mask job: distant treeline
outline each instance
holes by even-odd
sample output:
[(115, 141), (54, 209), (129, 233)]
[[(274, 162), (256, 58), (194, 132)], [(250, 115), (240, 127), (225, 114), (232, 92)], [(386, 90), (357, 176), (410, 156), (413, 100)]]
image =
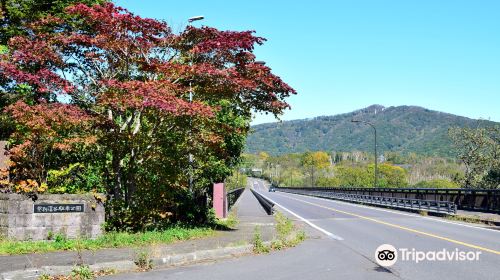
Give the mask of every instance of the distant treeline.
[[(256, 168), (264, 170), (261, 175), (282, 186), (303, 187), (315, 186), (326, 187), (373, 187), (375, 178), (374, 156), (364, 152), (356, 151), (352, 152), (330, 153), (323, 151), (288, 154), (277, 156), (271, 156), (265, 152), (245, 155), (247, 169)], [(378, 158), (378, 178), (377, 187), (387, 187), (391, 188), (402, 187), (410, 187), (456, 188), (460, 187), (459, 182), (464, 175), (464, 167), (456, 161), (444, 158), (419, 156), (413, 153), (406, 155), (392, 152)]]
[[(449, 128), (446, 132), (446, 136), (451, 146), (447, 147), (455, 156), (436, 156), (425, 153), (390, 151), (381, 153), (377, 160), (379, 172), (377, 187), (406, 187), (443, 188), (479, 188), (496, 189), (500, 188), (500, 127), (496, 125), (477, 123), (475, 128), (457, 126)], [(261, 151), (246, 155), (246, 166), (261, 168), (264, 176), (281, 185), (297, 187), (317, 186), (332, 187), (374, 187), (375, 176), (374, 155), (370, 152), (354, 150), (350, 152), (327, 151), (321, 150), (273, 155), (267, 152)], [(429, 151), (434, 148), (434, 144), (427, 143)], [(330, 146), (337, 146), (334, 142)]]

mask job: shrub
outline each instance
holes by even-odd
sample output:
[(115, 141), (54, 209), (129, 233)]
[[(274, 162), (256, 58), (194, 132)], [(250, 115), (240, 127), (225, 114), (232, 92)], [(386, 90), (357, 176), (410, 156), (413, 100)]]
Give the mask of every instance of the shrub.
[(419, 188), (461, 188), (459, 187), (461, 186), (454, 182), (444, 179), (432, 179), (434, 180), (426, 181), (421, 181), (414, 185), (414, 187)]

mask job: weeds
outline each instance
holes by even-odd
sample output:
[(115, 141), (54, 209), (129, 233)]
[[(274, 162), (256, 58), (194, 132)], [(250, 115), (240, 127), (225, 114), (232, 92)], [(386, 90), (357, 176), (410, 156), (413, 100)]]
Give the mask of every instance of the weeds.
[(136, 255), (134, 263), (136, 264), (140, 271), (147, 271), (151, 269), (152, 269), (153, 265), (152, 259), (150, 257), (149, 253), (145, 251), (141, 251), (136, 254)]
[(275, 216), (276, 224), (276, 228), (277, 238), (272, 240), (270, 246), (266, 245), (263, 241), (261, 236), (261, 232), (259, 227), (255, 227), (254, 239), (253, 243), (254, 249), (254, 253), (267, 253), (273, 250), (280, 250), (298, 245), (300, 243), (306, 238), (305, 232), (296, 228), (291, 220), (282, 214), (278, 212)]
[(179, 240), (185, 240), (202, 237), (211, 236), (215, 233), (214, 230), (208, 227), (196, 227), (198, 228), (177, 226), (161, 231), (154, 231), (139, 233), (113, 232), (109, 232), (95, 239), (79, 239), (75, 240), (67, 239), (64, 235), (58, 234), (54, 235), (53, 241), (24, 241), (0, 240), (0, 255), (26, 254), (29, 253), (39, 253), (68, 250), (94, 250), (108, 248), (132, 247), (134, 246), (141, 247), (152, 244), (169, 244)]
[(94, 273), (92, 271), (88, 265), (79, 265), (74, 267), (71, 273), (72, 279), (79, 280), (88, 280), (95, 279)]
[(217, 229), (235, 229), (237, 226), (239, 222), (238, 218), (237, 217), (236, 212), (233, 208), (233, 211), (231, 211), (226, 219), (217, 219), (215, 224)]
[(418, 214), (422, 216), (428, 216), (428, 211), (423, 210), (419, 210), (421, 211), (418, 211)]
[(116, 274), (118, 272), (114, 269), (102, 269), (98, 271), (91, 271), (88, 266), (76, 266), (69, 275), (58, 275), (52, 276), (47, 274), (43, 274), (38, 277), (38, 280), (89, 280), (104, 276)]
[(106, 268), (98, 271), (95, 271), (94, 274), (95, 277), (99, 277), (103, 276), (112, 275), (117, 273), (117, 270), (115, 269)]
[(278, 236), (279, 239), (284, 240), (291, 234), (294, 228), (293, 222), (285, 216), (282, 214), (278, 212), (275, 216), (276, 224), (276, 229)]
[(491, 225), (495, 225), (495, 224), (493, 220), (487, 220), (481, 219), (479, 215), (469, 216), (452, 215), (448, 215), (444, 217), (449, 220), (464, 222), (471, 223), (482, 224)]
[(258, 226), (256, 226), (254, 230), (253, 247), (253, 249), (254, 253), (258, 254), (265, 253), (269, 253), (270, 251), (270, 247), (265, 244), (264, 243), (262, 239), (260, 227)]
[(58, 275), (52, 276), (47, 274), (43, 274), (38, 277), (38, 280), (70, 280), (68, 279), (75, 280), (92, 280), (96, 278), (96, 275), (92, 271), (89, 266), (85, 265), (80, 265), (82, 266), (75, 266), (72, 270), (71, 274), (69, 275)]
[(289, 247), (293, 247), (297, 245), (304, 240), (305, 240), (306, 236), (304, 231), (297, 231), (292, 221), (288, 218), (282, 214), (278, 212), (275, 216), (276, 224), (276, 230), (278, 238), (271, 242), (271, 247), (276, 250), (280, 250)]

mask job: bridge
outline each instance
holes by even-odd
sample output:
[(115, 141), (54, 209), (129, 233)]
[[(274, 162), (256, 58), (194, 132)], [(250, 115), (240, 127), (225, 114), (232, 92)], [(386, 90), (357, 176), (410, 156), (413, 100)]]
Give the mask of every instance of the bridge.
[[(399, 208), (376, 207), (372, 205), (349, 202), (326, 192), (320, 193), (309, 190), (278, 188), (270, 192), (268, 184), (265, 180), (250, 178), (248, 187), (243, 193), (244, 201), (249, 201), (251, 195), (249, 187), (268, 214), (278, 210), (302, 225), (309, 238), (297, 247), (264, 255), (237, 258), (208, 265), (201, 265), (149, 272), (145, 274), (127, 275), (122, 279), (181, 279), (185, 280), (206, 279), (262, 279), (498, 279), (500, 272), (500, 231), (484, 226), (453, 221), (437, 217), (425, 216)], [(376, 250), (383, 244), (392, 245), (396, 254), (395, 263), (389, 266), (382, 265), (377, 260)], [(403, 196), (399, 199), (416, 199), (407, 197)]]

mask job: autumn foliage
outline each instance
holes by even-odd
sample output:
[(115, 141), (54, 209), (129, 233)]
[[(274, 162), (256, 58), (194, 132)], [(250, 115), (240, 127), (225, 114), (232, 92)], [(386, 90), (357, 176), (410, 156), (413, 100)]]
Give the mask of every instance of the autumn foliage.
[[(18, 101), (5, 109), (17, 127), (11, 138), (12, 180), (13, 185), (30, 180), (46, 185), (49, 170), (63, 170), (72, 164), (80, 163), (103, 180), (89, 180), (101, 184), (87, 187), (106, 192), (114, 203), (115, 213), (124, 214), (115, 220), (117, 226), (130, 226), (136, 229), (133, 216), (146, 206), (150, 209), (141, 226), (148, 225), (161, 217), (181, 219), (183, 207), (197, 207), (197, 197), (203, 197), (212, 182), (223, 180), (238, 161), (253, 111), (280, 114), (289, 106), (284, 100), (295, 92), (266, 66), (256, 63), (252, 50), (266, 40), (250, 32), (222, 31), (208, 27), (188, 27), (180, 34), (174, 34), (167, 24), (161, 21), (139, 17), (120, 7), (108, 4), (89, 6), (79, 4), (66, 8), (67, 15), (64, 19), (49, 16), (35, 24), (29, 25), (27, 35), (10, 38), (7, 52), (0, 56), (0, 79), (4, 80), (3, 89), (17, 95)], [(189, 169), (193, 173), (195, 189), (186, 196)], [(190, 166), (189, 153), (194, 157), (194, 166)], [(190, 90), (195, 95), (191, 103), (188, 98)]]

